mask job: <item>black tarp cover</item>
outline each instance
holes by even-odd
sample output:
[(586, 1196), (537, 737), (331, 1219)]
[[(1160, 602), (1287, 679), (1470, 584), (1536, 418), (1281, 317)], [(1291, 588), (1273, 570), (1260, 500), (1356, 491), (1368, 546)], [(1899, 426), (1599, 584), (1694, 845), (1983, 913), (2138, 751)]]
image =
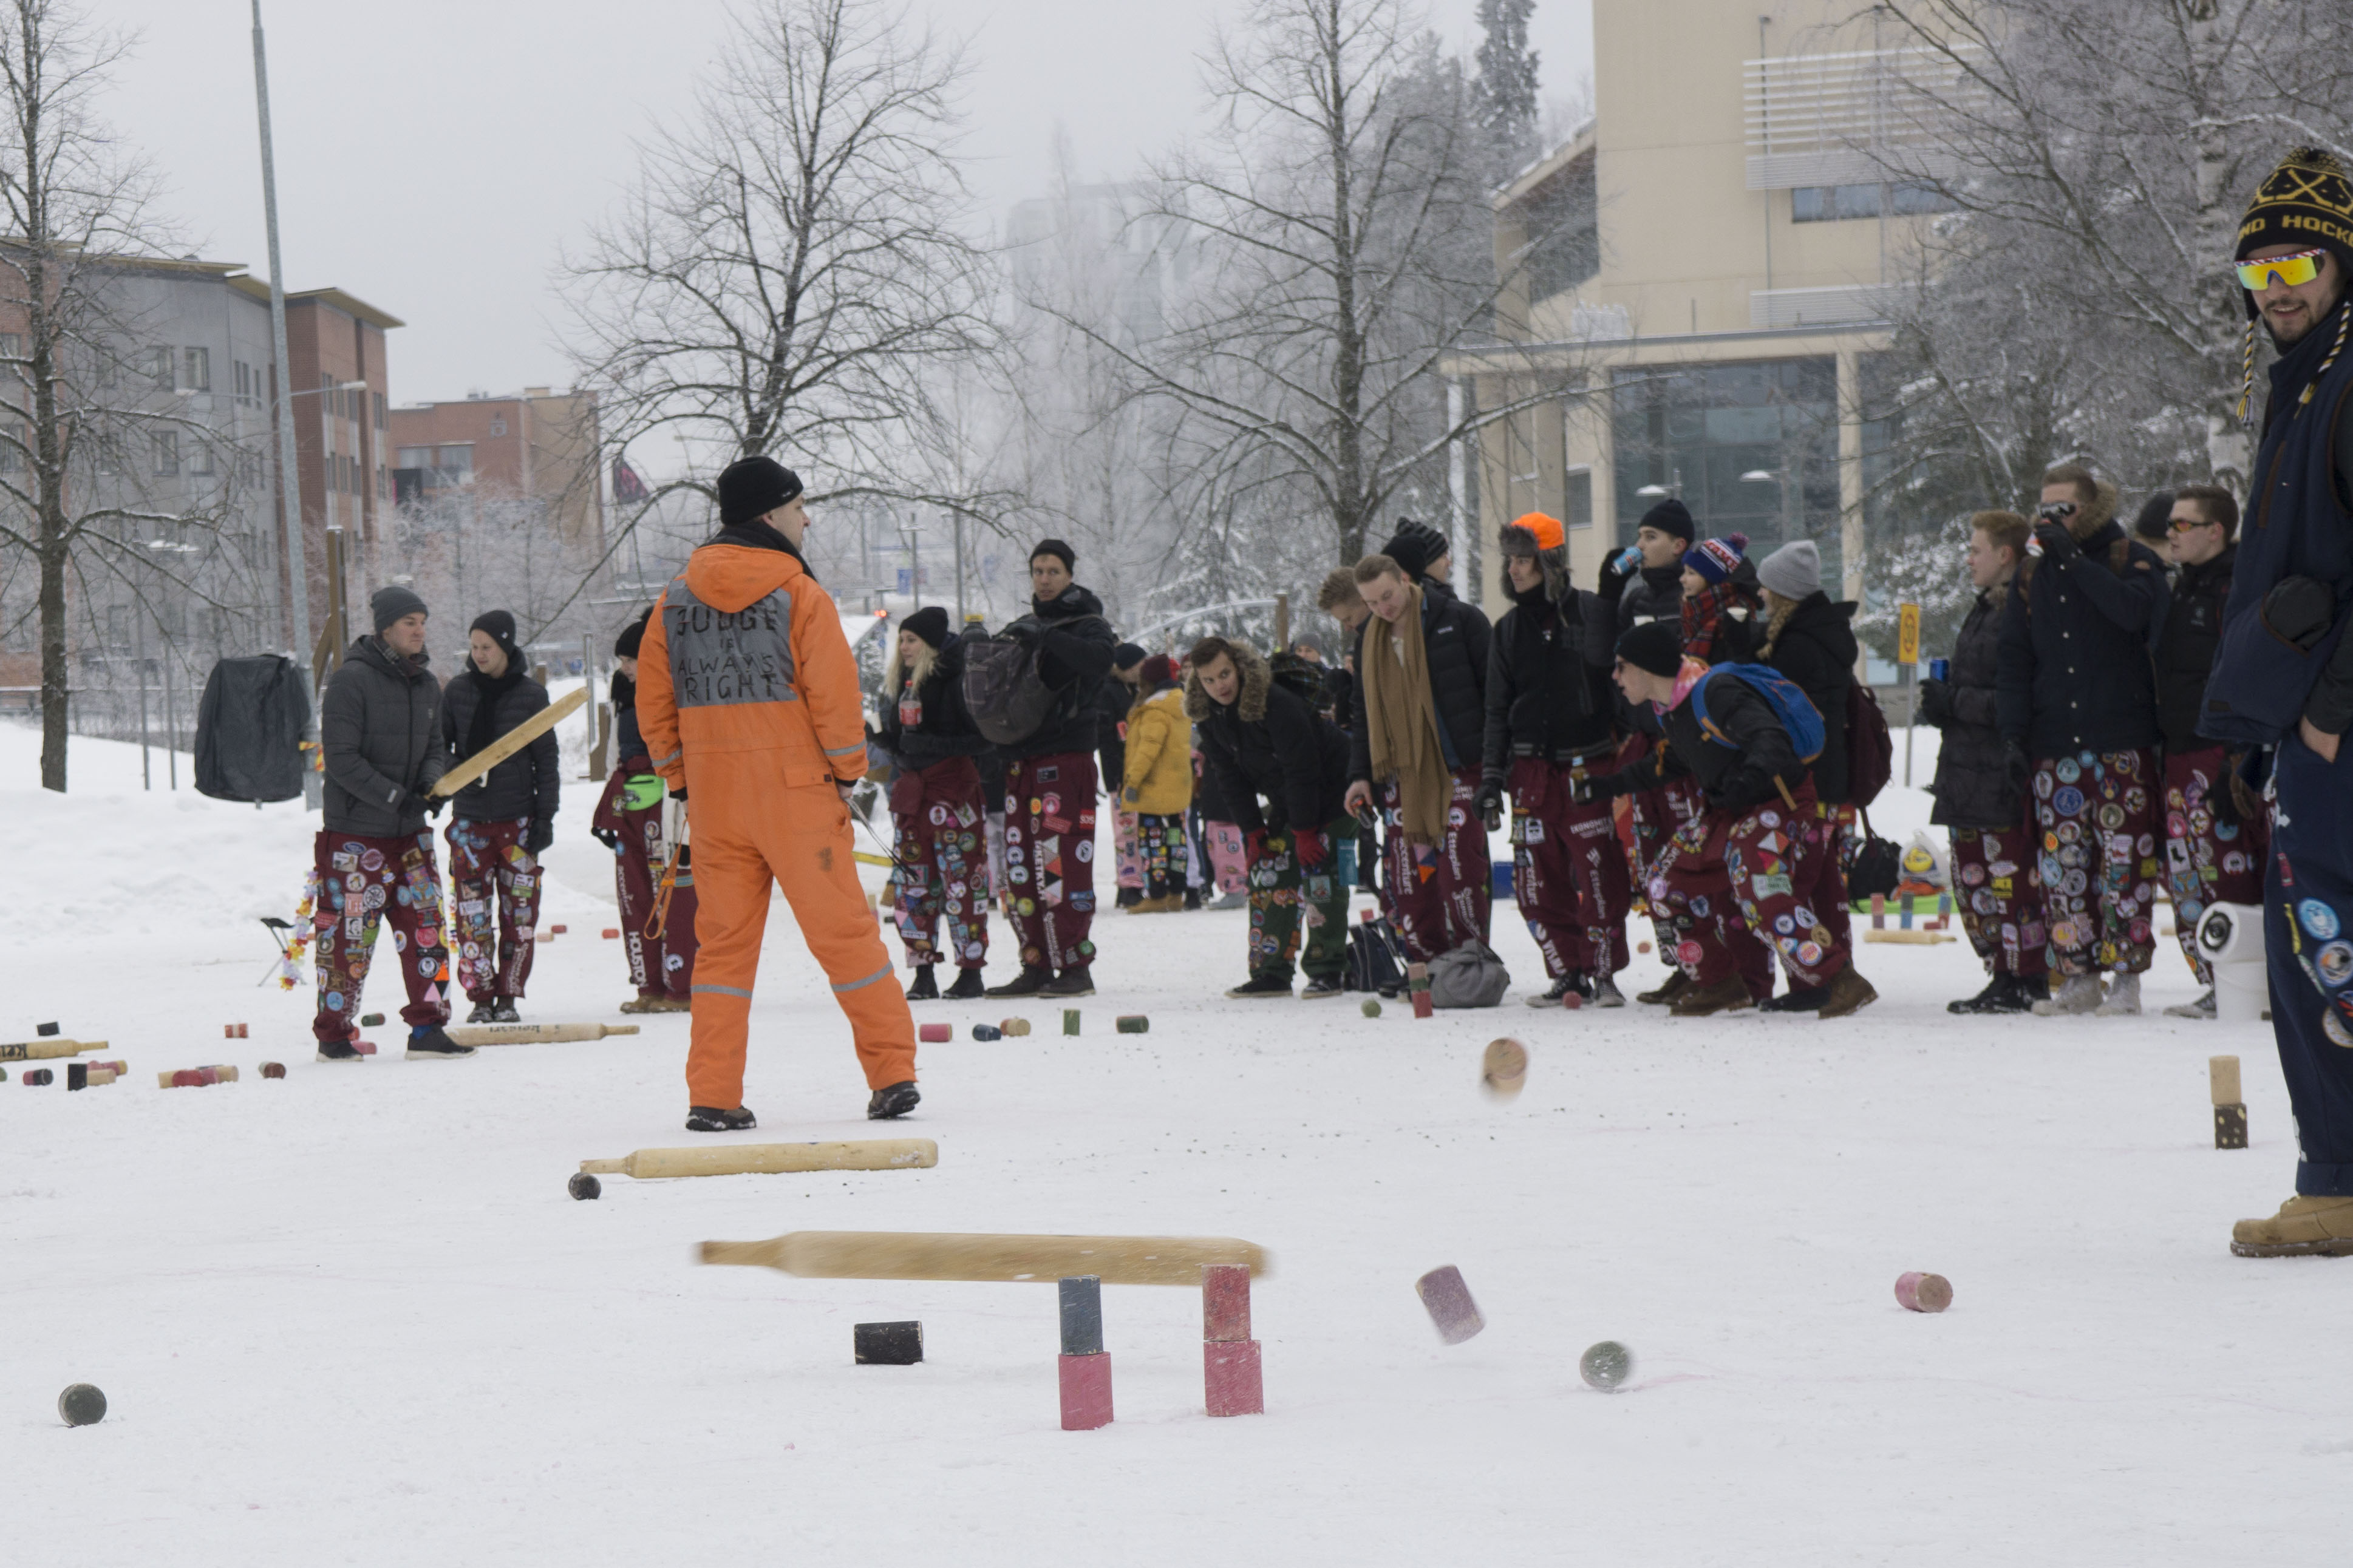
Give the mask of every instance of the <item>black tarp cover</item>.
[(308, 708), (294, 662), (283, 656), (268, 655), (221, 659), (206, 680), (200, 704), (195, 755), (195, 785), (200, 793), (215, 798), (243, 802), (273, 802), (294, 798), (301, 793), (302, 736)]

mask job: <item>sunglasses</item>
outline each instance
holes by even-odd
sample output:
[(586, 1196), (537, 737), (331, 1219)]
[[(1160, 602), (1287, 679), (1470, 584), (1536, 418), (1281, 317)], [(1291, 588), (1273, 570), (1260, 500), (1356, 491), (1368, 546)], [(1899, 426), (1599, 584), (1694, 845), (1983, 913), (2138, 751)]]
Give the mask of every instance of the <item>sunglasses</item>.
[(2042, 503), (2037, 510), (2037, 516), (2041, 521), (2061, 524), (2075, 514), (2079, 509), (2078, 503), (2067, 501)]
[(2315, 249), (2236, 264), (2234, 269), (2242, 287), (2252, 292), (2263, 292), (2273, 280), (2292, 288), (2315, 281), (2319, 277), (2324, 249)]
[(2199, 528), (2212, 525), (2208, 519), (2174, 517), (2168, 520), (2170, 531), (2177, 533), (2188, 531)]

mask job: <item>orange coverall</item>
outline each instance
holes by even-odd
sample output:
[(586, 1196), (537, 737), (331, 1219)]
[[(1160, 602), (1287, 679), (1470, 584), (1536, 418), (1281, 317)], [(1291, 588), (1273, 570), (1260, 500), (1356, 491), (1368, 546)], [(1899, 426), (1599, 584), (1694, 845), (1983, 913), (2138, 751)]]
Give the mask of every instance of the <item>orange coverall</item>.
[(863, 775), (867, 759), (857, 671), (833, 602), (793, 554), (716, 542), (698, 548), (659, 601), (641, 644), (638, 713), (651, 763), (673, 789), (686, 787), (694, 858), (699, 953), (691, 990), (691, 1042), (686, 1073), (691, 1105), (733, 1109), (742, 1105), (749, 1009), (774, 878), (849, 1020), (870, 1089), (914, 1079), (915, 1032), (912, 1015), (856, 872), (849, 813), (834, 786)]

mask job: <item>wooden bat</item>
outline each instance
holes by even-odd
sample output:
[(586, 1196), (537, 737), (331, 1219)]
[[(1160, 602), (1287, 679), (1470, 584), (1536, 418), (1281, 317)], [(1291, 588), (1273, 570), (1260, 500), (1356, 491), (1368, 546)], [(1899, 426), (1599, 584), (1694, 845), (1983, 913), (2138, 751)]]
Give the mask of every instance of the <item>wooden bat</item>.
[(937, 1145), (928, 1138), (845, 1142), (723, 1145), (639, 1150), (621, 1158), (582, 1161), (580, 1170), (593, 1174), (623, 1173), (638, 1179), (752, 1173), (776, 1173), (840, 1170), (879, 1170), (934, 1167), (938, 1160)]
[(427, 792), (433, 796), (451, 796), (537, 739), (587, 701), (587, 689), (585, 684), (519, 724), (477, 753), (452, 766)]
[(636, 1035), (640, 1031), (638, 1026), (589, 1023), (518, 1024), (453, 1026), (444, 1030), (456, 1044), (480, 1046), (592, 1040), (610, 1036)]
[(1939, 931), (1923, 930), (1870, 929), (1861, 933), (1866, 942), (1888, 944), (1931, 945), (1957, 942), (1957, 936)]
[(700, 1263), (765, 1266), (803, 1278), (887, 1279), (1052, 1283), (1070, 1276), (1096, 1275), (1105, 1283), (1200, 1287), (1205, 1265), (1246, 1264), (1256, 1276), (1271, 1272), (1271, 1258), (1261, 1247), (1231, 1237), (1195, 1237), (807, 1231), (754, 1242), (708, 1241), (700, 1245)]
[(0, 1062), (56, 1058), (74, 1056), (84, 1052), (105, 1049), (109, 1043), (103, 1040), (85, 1042), (52, 1037), (16, 1043), (0, 1043)]

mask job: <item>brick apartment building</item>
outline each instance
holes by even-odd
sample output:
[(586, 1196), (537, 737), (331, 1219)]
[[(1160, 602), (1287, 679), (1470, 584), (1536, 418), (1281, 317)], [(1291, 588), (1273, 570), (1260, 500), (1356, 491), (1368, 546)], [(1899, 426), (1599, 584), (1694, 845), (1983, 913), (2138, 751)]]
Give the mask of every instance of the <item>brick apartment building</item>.
[(598, 417), (595, 394), (527, 386), (518, 395), (422, 403), (395, 407), (389, 415), (396, 498), (401, 505), (429, 504), (474, 489), (539, 504), (554, 541), (574, 562), (594, 562), (604, 549), (603, 497), (597, 463)]

